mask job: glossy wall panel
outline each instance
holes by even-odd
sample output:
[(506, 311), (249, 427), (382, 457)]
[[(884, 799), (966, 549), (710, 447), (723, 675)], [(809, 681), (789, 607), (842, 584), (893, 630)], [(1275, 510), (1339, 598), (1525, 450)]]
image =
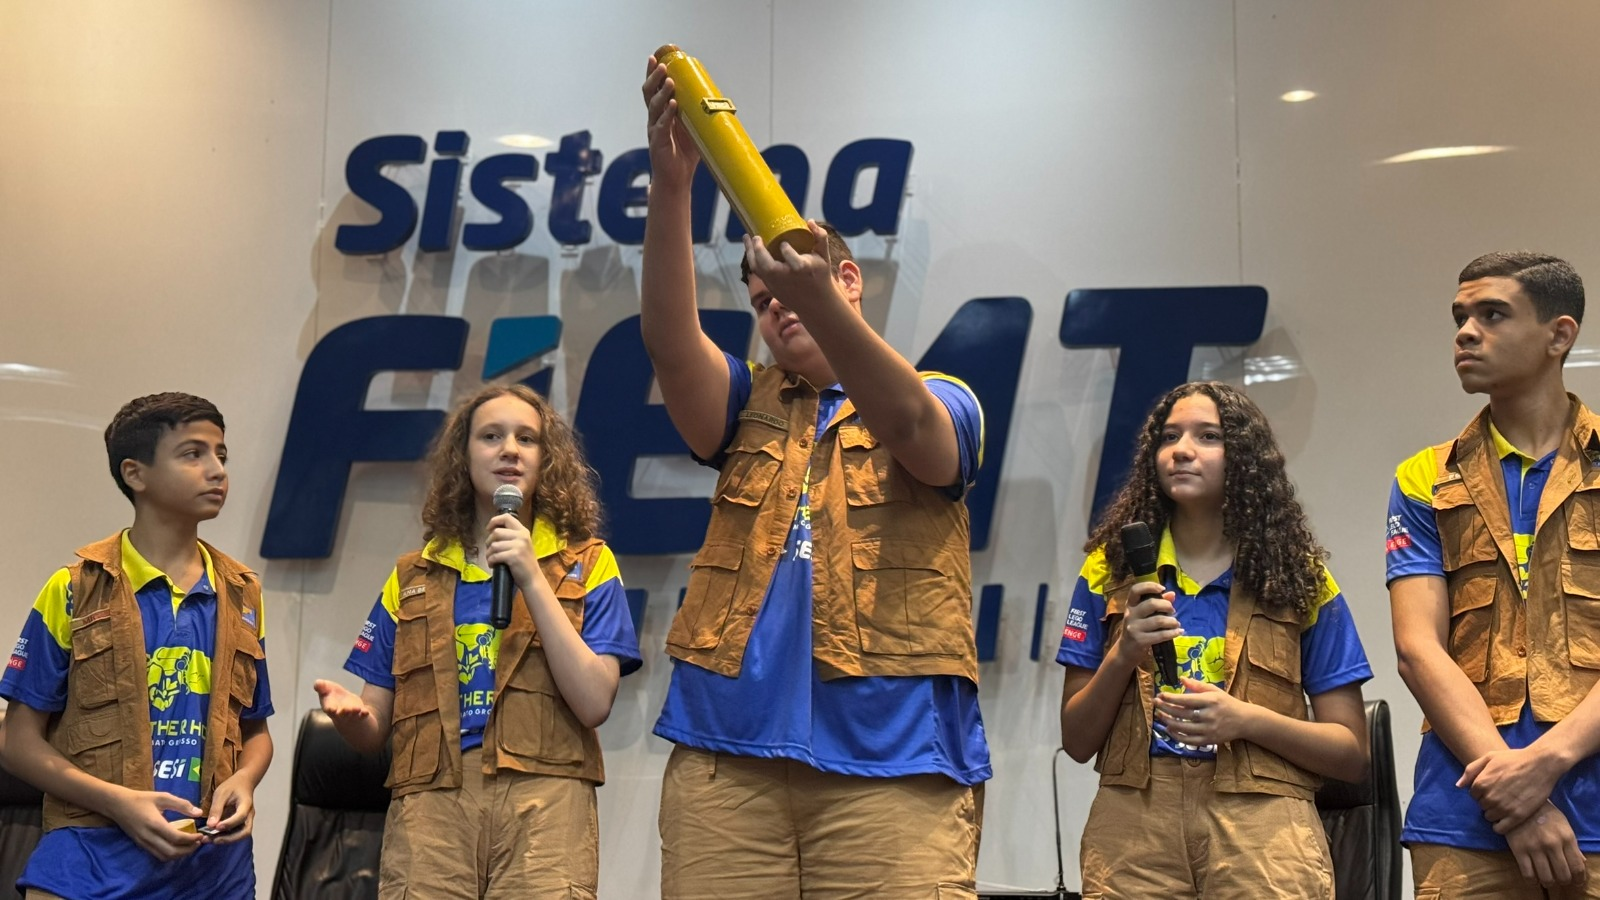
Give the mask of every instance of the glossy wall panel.
[[(395, 557), (418, 541), (419, 467), (399, 462), (354, 465), (328, 559), (261, 559), (259, 551), (292, 405), (307, 356), (335, 327), (373, 315), (462, 317), (470, 326), (461, 372), (380, 374), (366, 395), (366, 409), (440, 408), (478, 383), (492, 321), (509, 316), (560, 315), (561, 349), (510, 372), (520, 379), (549, 364), (557, 406), (574, 415), (601, 337), (637, 310), (639, 247), (615, 241), (599, 223), (602, 172), (645, 142), (639, 84), (646, 55), (671, 40), (702, 59), (760, 147), (792, 144), (810, 164), (805, 212), (815, 216), (840, 149), (868, 137), (910, 142), (913, 154), (895, 233), (851, 240), (868, 278), (865, 314), (910, 359), (920, 358), (967, 300), (1025, 297), (1033, 315), (1005, 452), (989, 544), (974, 555), (975, 585), (1002, 585), (993, 660), (982, 665), (982, 700), (994, 757), (980, 875), (985, 882), (1042, 888), (1054, 881), (1049, 775), (1062, 679), (1053, 649), (1078, 566), (1101, 453), (1114, 377), (1138, 351), (1062, 348), (1057, 336), (1069, 290), (1261, 284), (1270, 295), (1264, 333), (1251, 347), (1197, 349), (1190, 374), (1241, 382), (1268, 411), (1378, 673), (1366, 691), (1395, 708), (1402, 790), (1408, 793), (1418, 711), (1395, 673), (1382, 571), (1382, 519), (1391, 471), (1398, 460), (1454, 433), (1476, 407), (1451, 377), (1447, 307), (1458, 268), (1486, 249), (1535, 245), (1566, 256), (1594, 280), (1600, 261), (1590, 243), (1600, 179), (1589, 159), (1600, 125), (1589, 99), (1600, 13), (1581, 3), (1543, 4), (1535, 14), (1498, 2), (1019, 2), (970, 5), (916, 2), (430, 3), (426, 2), (0, 6), (0, 509), (0, 629), (15, 629), (51, 568), (129, 517), (106, 472), (99, 433), (121, 401), (152, 390), (185, 389), (214, 398), (228, 418), (233, 496), (205, 536), (257, 565), (266, 583), (279, 760), (259, 792), (258, 873), (268, 883), (286, 816), (290, 743), (316, 677), (341, 677), (340, 666)], [(513, 188), (534, 216), (530, 238), (500, 253), (464, 250), (459, 227), (497, 220), (469, 188), (461, 190), (448, 252), (419, 252), (417, 235), (382, 256), (347, 256), (334, 247), (338, 227), (379, 218), (345, 183), (346, 159), (366, 139), (413, 134), (432, 146), (439, 131), (466, 131), (465, 171), (499, 153), (534, 154), (540, 175)], [(656, 799), (668, 745), (650, 735), (670, 670), (661, 648), (688, 557), (631, 555), (620, 560), (628, 587), (646, 590), (644, 671), (626, 679), (603, 735), (610, 782), (601, 790), (603, 898), (656, 896)], [(510, 133), (560, 140), (584, 132), (601, 161), (577, 205), (557, 212), (555, 146), (523, 151), (496, 142)], [(720, 203), (710, 244), (696, 249), (703, 307), (747, 309)], [(704, 497), (708, 477), (680, 459), (644, 459), (628, 479), (634, 498)], [(1068, 884), (1076, 884), (1076, 841), (1096, 785), (1089, 766), (1062, 765)], [(1404, 151), (1463, 144), (1512, 147), (1497, 155), (1378, 165)], [(1576, 391), (1596, 391), (1594, 339), (1581, 339), (1568, 378)], [(384, 170), (422, 207), (430, 182), (428, 161)], [(551, 217), (592, 225), (587, 243), (558, 239)], [(1318, 92), (1302, 104), (1279, 99), (1292, 88)], [(872, 197), (871, 175), (856, 185), (856, 206)]]

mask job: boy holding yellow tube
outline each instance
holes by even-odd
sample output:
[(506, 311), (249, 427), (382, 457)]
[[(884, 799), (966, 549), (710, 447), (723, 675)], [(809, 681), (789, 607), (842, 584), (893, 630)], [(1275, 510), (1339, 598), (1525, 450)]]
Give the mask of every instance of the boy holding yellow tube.
[(697, 458), (720, 470), (706, 542), (692, 563), (687, 595), (666, 639), (676, 666), (656, 734), (676, 743), (664, 777), (661, 815), (663, 898), (822, 897), (839, 895), (973, 897), (984, 783), (992, 774), (977, 698), (965, 490), (975, 477), (982, 442), (982, 413), (970, 388), (949, 376), (918, 372), (866, 324), (860, 314), (861, 272), (836, 232), (811, 222), (812, 252), (748, 237), (744, 273), (758, 327), (776, 365), (746, 363), (720, 351), (698, 327), (689, 193), (700, 154), (680, 121), (667, 69), (651, 58), (644, 87), (653, 173), (644, 246), (641, 326), (670, 417)]

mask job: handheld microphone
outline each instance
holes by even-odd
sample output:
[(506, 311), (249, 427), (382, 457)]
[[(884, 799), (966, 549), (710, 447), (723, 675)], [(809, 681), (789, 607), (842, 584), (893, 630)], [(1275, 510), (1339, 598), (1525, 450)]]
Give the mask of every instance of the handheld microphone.
[[(496, 630), (509, 627), (512, 616), (512, 598), (515, 586), (514, 581), (507, 565), (503, 563), (493, 565), (491, 587), (491, 624)], [(523, 505), (523, 493), (514, 485), (507, 484), (499, 486), (494, 492), (493, 501), (498, 513), (517, 513)]]
[[(1157, 547), (1147, 525), (1143, 522), (1133, 522), (1122, 527), (1120, 534), (1124, 555), (1137, 581), (1159, 582), (1157, 571)], [(1165, 640), (1151, 646), (1160, 682), (1175, 688), (1181, 687), (1177, 669), (1176, 652), (1172, 640)]]

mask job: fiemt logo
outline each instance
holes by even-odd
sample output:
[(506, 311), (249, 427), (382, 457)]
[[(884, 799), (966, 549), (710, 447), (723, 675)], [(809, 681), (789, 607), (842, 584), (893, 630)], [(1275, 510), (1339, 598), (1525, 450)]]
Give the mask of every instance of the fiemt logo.
[[(380, 255), (402, 248), (416, 234), (418, 255), (450, 251), (457, 242), (455, 209), (464, 187), (496, 220), (460, 226), (459, 245), (468, 251), (493, 252), (515, 249), (534, 233), (533, 211), (513, 186), (546, 174), (551, 185), (548, 233), (561, 246), (589, 245), (599, 231), (617, 245), (641, 245), (650, 168), (647, 148), (628, 149), (607, 164), (586, 130), (566, 135), (543, 160), (526, 153), (494, 154), (469, 164), (466, 131), (436, 132), (421, 207), (408, 189), (388, 176), (427, 160), (429, 144), (419, 135), (385, 135), (364, 140), (350, 152), (344, 171), (350, 192), (378, 212), (375, 223), (339, 225), (334, 245), (343, 255)], [(433, 315), (385, 315), (348, 322), (325, 335), (309, 354), (300, 378), (260, 550), (264, 558), (321, 558), (331, 554), (351, 465), (359, 461), (417, 461), (445, 417), (438, 409), (366, 410), (369, 383), (380, 372), (459, 370), (470, 326), (463, 318)], [(1098, 514), (1123, 478), (1138, 427), (1154, 399), (1187, 379), (1195, 346), (1252, 345), (1262, 334), (1268, 293), (1258, 286), (1071, 289), (1059, 325), (1059, 344), (1068, 349), (1113, 348), (1120, 352), (1094, 492), (1093, 514)], [(681, 554), (697, 550), (711, 513), (704, 497), (634, 497), (630, 489), (639, 459), (687, 454), (662, 405), (649, 401), (655, 377), (634, 315), (605, 333), (588, 361), (573, 419), (598, 473), (614, 550), (621, 555)], [(985, 409), (987, 462), (967, 496), (973, 549), (987, 547), (1032, 316), (1028, 298), (991, 295), (966, 301), (915, 364), (960, 378), (973, 388)], [(843, 146), (830, 161), (821, 190), (821, 215), (846, 236), (898, 234), (913, 148), (908, 141), (868, 137)], [(555, 316), (502, 317), (491, 324), (482, 378), (495, 379), (558, 348), (562, 322)], [(741, 359), (749, 349), (755, 320), (747, 310), (702, 310), (701, 327), (717, 346)], [(762, 154), (803, 216), (811, 177), (808, 155), (794, 145), (775, 145)], [(693, 240), (711, 243), (721, 200), (704, 167), (695, 178), (691, 207)], [(979, 658), (992, 658), (1000, 588), (990, 584), (980, 591)], [(596, 175), (595, 223), (583, 220), (584, 193)], [(727, 213), (721, 237), (736, 242), (744, 233), (737, 217)], [(523, 381), (548, 394), (552, 371), (546, 367)], [(857, 206), (858, 185), (872, 172), (870, 196)], [(1036, 651), (1045, 595), (1040, 593), (1034, 643)]]

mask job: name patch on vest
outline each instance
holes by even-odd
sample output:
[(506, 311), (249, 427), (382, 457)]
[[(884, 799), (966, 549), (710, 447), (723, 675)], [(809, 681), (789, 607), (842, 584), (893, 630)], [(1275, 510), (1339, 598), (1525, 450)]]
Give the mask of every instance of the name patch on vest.
[(787, 431), (788, 422), (782, 417), (757, 410), (744, 409), (738, 413), (738, 420), (747, 420), (756, 421)]
[(403, 600), (409, 597), (423, 594), (426, 590), (426, 584), (421, 584), (403, 589), (399, 594), (399, 599)]

